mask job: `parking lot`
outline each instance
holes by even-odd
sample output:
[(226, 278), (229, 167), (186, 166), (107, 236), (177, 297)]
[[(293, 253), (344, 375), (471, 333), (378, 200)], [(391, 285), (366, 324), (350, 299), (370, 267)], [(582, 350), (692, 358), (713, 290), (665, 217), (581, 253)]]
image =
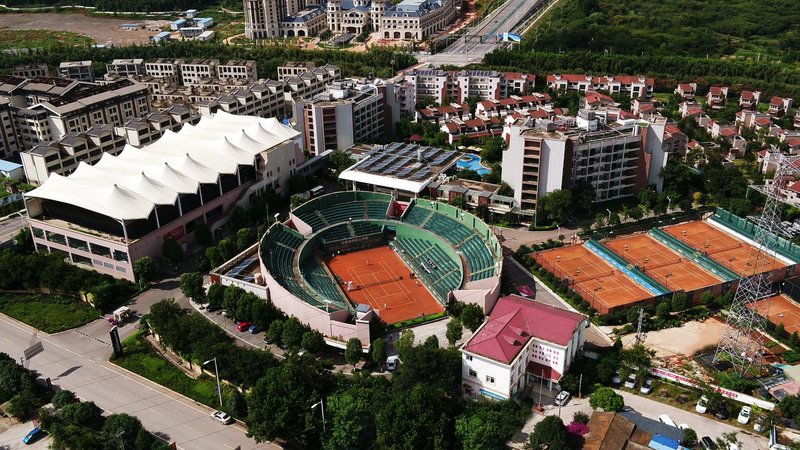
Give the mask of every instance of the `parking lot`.
[[(752, 420), (749, 425), (751, 431), (746, 431), (716, 420), (709, 414), (702, 415), (682, 410), (656, 401), (648, 398), (620, 390), (615, 391), (623, 396), (626, 407), (621, 414), (625, 416), (640, 415), (653, 420), (658, 420), (659, 415), (666, 414), (677, 424), (686, 424), (697, 433), (698, 439), (704, 436), (708, 436), (715, 439), (728, 432), (736, 432), (742, 450), (751, 450), (768, 448), (768, 438), (757, 434), (752, 431)], [(545, 385), (542, 403), (546, 405), (544, 414), (533, 413), (522, 429), (512, 440), (514, 448), (521, 448), (527, 440), (535, 425), (548, 415), (559, 415), (559, 407), (554, 405), (553, 398), (557, 393), (553, 391), (548, 391)], [(580, 399), (573, 396), (566, 405), (560, 408), (560, 416), (566, 425), (571, 422), (574, 414), (579, 411), (591, 415), (593, 411), (588, 402), (588, 397)], [(538, 399), (536, 390), (533, 395), (534, 401)], [(738, 414), (736, 410), (732, 415)]]
[[(25, 449), (38, 450), (46, 450), (51, 443), (51, 439), (48, 435), (40, 439), (34, 443), (29, 445), (24, 444), (22, 440), (35, 426), (32, 420), (27, 422), (11, 425), (7, 422), (4, 423), (5, 427), (0, 427), (0, 430), (6, 429), (0, 433), (0, 449), (7, 450)], [(1, 421), (12, 421), (8, 418), (2, 418)]]

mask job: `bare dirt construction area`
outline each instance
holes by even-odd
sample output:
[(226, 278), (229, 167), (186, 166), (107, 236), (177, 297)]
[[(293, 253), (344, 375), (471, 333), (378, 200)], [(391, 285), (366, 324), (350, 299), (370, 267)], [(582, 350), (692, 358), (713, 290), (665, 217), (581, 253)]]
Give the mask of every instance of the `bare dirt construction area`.
[[(656, 351), (656, 357), (667, 357), (678, 354), (690, 356), (707, 346), (719, 343), (725, 324), (714, 318), (710, 318), (702, 322), (692, 321), (686, 323), (681, 327), (648, 332), (644, 344)], [(623, 345), (627, 347), (635, 339), (635, 333), (622, 337)]]
[(98, 44), (112, 44), (118, 46), (150, 42), (148, 38), (158, 32), (143, 28), (138, 30), (122, 30), (121, 25), (128, 23), (145, 23), (141, 21), (89, 16), (76, 13), (9, 13), (0, 15), (0, 29), (23, 30), (42, 30), (65, 31), (77, 33), (88, 36)]

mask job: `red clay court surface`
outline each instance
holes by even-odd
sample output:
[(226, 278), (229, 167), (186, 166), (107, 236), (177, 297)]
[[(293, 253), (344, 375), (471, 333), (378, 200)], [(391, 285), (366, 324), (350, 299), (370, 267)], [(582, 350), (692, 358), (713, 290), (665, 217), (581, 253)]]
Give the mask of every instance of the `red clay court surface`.
[(573, 245), (541, 252), (535, 255), (536, 261), (549, 271), (562, 279), (566, 277), (572, 281), (571, 286), (589, 303), (602, 314), (607, 313), (609, 309), (654, 297), (653, 295), (624, 274), (607, 263), (582, 245)]
[[(351, 301), (370, 305), (373, 309), (378, 310), (380, 316), (386, 323), (391, 324), (444, 311), (443, 306), (436, 301), (420, 280), (408, 277), (412, 271), (389, 246), (384, 246), (336, 256), (325, 262), (331, 271), (345, 282), (343, 289)], [(352, 280), (355, 287), (360, 285), (348, 293), (346, 283)]]
[[(666, 232), (696, 249), (705, 253), (711, 258), (740, 275), (752, 275), (756, 249), (749, 244), (705, 222), (697, 221), (662, 228)], [(787, 265), (771, 256), (764, 255), (762, 260), (757, 264), (760, 268), (759, 273), (784, 267)], [(753, 252), (753, 261), (747, 261), (752, 248)]]
[(721, 283), (722, 281), (706, 271), (691, 261), (682, 257), (647, 234), (638, 235), (620, 238), (605, 242), (606, 246), (632, 264), (639, 267), (646, 274), (671, 291), (683, 290), (687, 292)]
[[(762, 315), (768, 317), (768, 320), (776, 324), (783, 324), (786, 331), (790, 334), (796, 332), (800, 335), (800, 305), (793, 301), (783, 295), (776, 295), (765, 299), (759, 300), (755, 305), (756, 310)], [(768, 315), (763, 313), (768, 311)]]

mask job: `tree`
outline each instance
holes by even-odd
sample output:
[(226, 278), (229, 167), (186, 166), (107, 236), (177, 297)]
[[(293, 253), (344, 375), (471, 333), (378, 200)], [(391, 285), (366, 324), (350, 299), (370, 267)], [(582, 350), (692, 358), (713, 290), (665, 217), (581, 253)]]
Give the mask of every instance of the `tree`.
[(469, 303), (471, 304), (465, 304), (461, 312), (460, 319), (462, 325), (474, 332), (478, 329), (483, 322), (484, 318), (484, 314), (482, 308), (478, 305)]
[(246, 228), (238, 229), (236, 236), (236, 245), (239, 252), (243, 251), (249, 247), (256, 242), (257, 238), (257, 233), (255, 229), (248, 227)]
[(81, 402), (66, 405), (61, 410), (60, 415), (62, 419), (75, 425), (96, 429), (99, 429), (103, 423), (102, 414), (102, 410), (93, 402)]
[(361, 360), (362, 354), (362, 348), (361, 343), (359, 339), (354, 337), (348, 340), (344, 354), (346, 362), (354, 366)]
[(694, 446), (697, 442), (697, 434), (694, 430), (690, 428), (686, 428), (684, 431), (684, 437), (682, 443), (685, 446), (690, 448)]
[(716, 440), (717, 447), (721, 449), (727, 449), (731, 448), (733, 443), (734, 448), (742, 448), (742, 444), (738, 439), (737, 433), (734, 431), (730, 432), (724, 432), (720, 438), (719, 436)]
[(234, 416), (242, 417), (246, 417), (247, 413), (247, 406), (246, 399), (238, 389), (231, 389), (227, 394), (224, 401), (225, 409)]
[(134, 274), (141, 284), (146, 284), (154, 280), (157, 272), (157, 265), (151, 256), (145, 256), (138, 259), (134, 262)]
[(203, 247), (208, 247), (213, 244), (213, 236), (208, 225), (204, 222), (198, 220), (195, 224), (194, 234), (195, 242), (199, 245)]
[(30, 229), (26, 227), (21, 229), (14, 237), (14, 250), (21, 254), (28, 254), (33, 253), (35, 248), (32, 237)]
[(584, 180), (575, 184), (572, 189), (572, 200), (573, 204), (572, 207), (574, 211), (584, 211), (588, 214), (596, 198), (596, 191), (594, 187), (590, 182)]
[(660, 302), (657, 306), (656, 310), (656, 314), (659, 316), (666, 316), (670, 314), (671, 308), (670, 302), (665, 300)]
[(373, 341), (371, 351), (371, 358), (373, 362), (377, 364), (382, 366), (385, 362), (387, 358), (387, 354), (386, 347), (387, 344), (385, 338), (378, 338)]
[(686, 309), (689, 305), (688, 301), (687, 296), (684, 292), (674, 294), (672, 302), (672, 309), (675, 311), (682, 311)]
[(208, 259), (212, 267), (217, 267), (221, 265), (226, 261), (222, 256), (220, 250), (216, 247), (210, 247), (205, 250), (205, 255)]
[(624, 401), (622, 396), (618, 394), (612, 389), (608, 387), (600, 387), (591, 394), (589, 400), (590, 406), (594, 409), (602, 409), (607, 412), (616, 411), (621, 411), (624, 406)]
[(301, 342), (301, 347), (306, 350), (313, 353), (319, 352), (323, 349), (325, 344), (324, 337), (319, 331), (315, 330), (311, 330), (304, 333)]
[(530, 436), (529, 441), (529, 448), (533, 450), (568, 450), (567, 435), (566, 427), (560, 418), (556, 416), (548, 416), (535, 425), (533, 432)]
[(363, 377), (356, 375), (353, 379), (353, 383), (346, 388), (338, 391), (327, 399), (325, 406), (328, 417), (328, 431), (323, 440), (323, 449), (330, 450), (369, 448), (375, 438), (375, 428), (374, 423), (377, 407), (384, 401), (389, 401), (381, 398), (386, 391), (387, 380), (379, 378), (372, 379), (368, 374)]
[(247, 419), (248, 435), (258, 442), (272, 441), (279, 436), (292, 439), (304, 447), (316, 447), (321, 428), (318, 412), (312, 410), (310, 406), (319, 401), (330, 382), (325, 374), (318, 369), (315, 363), (310, 362), (308, 358), (300, 358), (292, 356), (279, 365), (267, 369), (247, 396)]
[(468, 402), (463, 411), (455, 419), (455, 429), (457, 444), (455, 448), (466, 449), (499, 449), (506, 448), (505, 444), (524, 424), (531, 410), (525, 404), (512, 400), (499, 402), (490, 402), (486, 401)]
[(168, 259), (174, 266), (178, 266), (181, 262), (183, 258), (184, 254), (182, 249), (175, 239), (171, 235), (164, 240), (162, 247), (163, 256)]
[(466, 209), (467, 207), (467, 203), (464, 197), (465, 196), (458, 195), (449, 200), (449, 204), (458, 208), (462, 209)]
[(303, 335), (306, 331), (303, 325), (296, 317), (292, 316), (283, 323), (282, 342), (286, 347), (293, 348), (299, 347), (301, 344)]
[(208, 307), (221, 308), (223, 304), (224, 294), (226, 289), (224, 285), (217, 283), (213, 283), (209, 286), (208, 291), (206, 296), (208, 301)]
[(414, 345), (415, 337), (414, 333), (411, 329), (407, 329), (402, 331), (395, 344), (395, 346), (401, 359), (405, 358), (406, 354), (412, 349)]
[(778, 404), (778, 408), (782, 416), (791, 420), (800, 421), (800, 395), (793, 395), (791, 396), (785, 396)]
[(106, 442), (112, 442), (116, 443), (121, 441), (125, 447), (133, 446), (142, 427), (140, 420), (137, 417), (124, 413), (110, 415), (105, 421), (102, 430)]
[(266, 334), (266, 337), (269, 342), (276, 345), (282, 345), (282, 339), (284, 327), (284, 322), (281, 320), (275, 320), (270, 324)]
[(502, 160), (502, 153), (505, 147), (505, 142), (499, 136), (483, 137), (480, 143), (482, 150), (480, 154), (483, 161), (487, 163), (498, 162)]
[(397, 391), (378, 413), (376, 418), (377, 448), (420, 449), (441, 449), (452, 448), (454, 440), (451, 413), (448, 408), (450, 401), (441, 390), (422, 384), (417, 384), (411, 388)]
[(62, 389), (57, 392), (52, 398), (51, 402), (56, 409), (60, 409), (69, 404), (77, 402), (77, 397), (73, 392), (68, 390)]
[(205, 299), (205, 291), (203, 287), (203, 276), (199, 273), (193, 272), (183, 274), (180, 278), (180, 287), (182, 293), (196, 303), (203, 303)]
[(561, 190), (555, 190), (543, 196), (539, 199), (539, 209), (547, 216), (558, 222), (562, 223), (566, 222), (571, 213), (572, 203), (572, 194), (570, 190), (565, 189)]
[(652, 360), (655, 355), (655, 351), (648, 348), (642, 344), (636, 344), (626, 349), (623, 349), (621, 353), (621, 359), (623, 363), (621, 373), (625, 378), (629, 372), (636, 373), (638, 380), (644, 380), (649, 374), (649, 370), (652, 366)]
[(453, 318), (447, 323), (446, 333), (446, 337), (450, 346), (453, 347), (455, 346), (457, 341), (462, 338), (463, 332), (463, 327), (460, 322), (457, 318)]
[(355, 163), (355, 161), (349, 153), (339, 150), (334, 150), (329, 156), (327, 160), (328, 162), (328, 166), (333, 173), (337, 178), (343, 171)]
[(42, 402), (37, 397), (31, 390), (25, 389), (13, 396), (9, 402), (8, 411), (11, 415), (21, 419), (26, 419), (31, 415)]

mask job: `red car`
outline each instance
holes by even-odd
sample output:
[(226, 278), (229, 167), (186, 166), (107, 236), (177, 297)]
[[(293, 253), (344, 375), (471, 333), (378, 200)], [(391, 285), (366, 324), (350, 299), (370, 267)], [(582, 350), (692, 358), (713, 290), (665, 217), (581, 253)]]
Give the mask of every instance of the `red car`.
[(243, 332), (248, 331), (250, 326), (251, 326), (251, 323), (244, 321), (245, 322), (240, 322), (237, 326), (238, 331)]

